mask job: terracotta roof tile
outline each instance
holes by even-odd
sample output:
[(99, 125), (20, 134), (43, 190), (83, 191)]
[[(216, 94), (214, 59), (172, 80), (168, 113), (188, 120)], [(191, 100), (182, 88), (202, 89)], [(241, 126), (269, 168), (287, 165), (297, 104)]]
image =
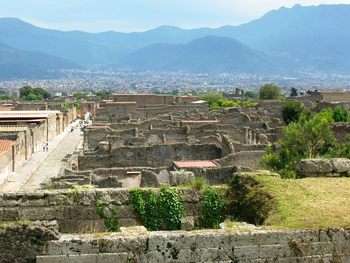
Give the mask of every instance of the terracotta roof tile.
[(174, 161), (175, 166), (180, 169), (183, 168), (213, 168), (217, 167), (217, 164), (212, 161), (207, 160), (205, 161)]

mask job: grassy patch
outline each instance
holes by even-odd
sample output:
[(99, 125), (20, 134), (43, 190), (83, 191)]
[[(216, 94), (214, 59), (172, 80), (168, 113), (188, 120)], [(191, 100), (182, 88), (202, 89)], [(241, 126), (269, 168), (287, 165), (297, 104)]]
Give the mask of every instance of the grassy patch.
[(264, 225), (268, 225), (285, 228), (284, 227), (296, 229), (299, 228), (309, 228), (311, 229), (318, 228), (339, 227), (350, 228), (350, 178), (309, 178), (297, 180), (290, 179), (283, 179), (267, 176), (259, 176), (254, 178), (261, 184), (263, 190), (267, 192), (274, 199), (274, 207), (265, 220)]

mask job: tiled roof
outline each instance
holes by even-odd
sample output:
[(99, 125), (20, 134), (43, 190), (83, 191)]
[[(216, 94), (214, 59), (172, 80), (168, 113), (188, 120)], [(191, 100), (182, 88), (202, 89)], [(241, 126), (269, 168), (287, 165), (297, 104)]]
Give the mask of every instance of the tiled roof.
[(216, 163), (212, 161), (207, 160), (205, 161), (174, 161), (174, 165), (178, 168), (213, 168), (217, 167), (217, 165)]
[(1, 139), (0, 140), (0, 154), (10, 151), (12, 147), (15, 143), (15, 142), (11, 140)]

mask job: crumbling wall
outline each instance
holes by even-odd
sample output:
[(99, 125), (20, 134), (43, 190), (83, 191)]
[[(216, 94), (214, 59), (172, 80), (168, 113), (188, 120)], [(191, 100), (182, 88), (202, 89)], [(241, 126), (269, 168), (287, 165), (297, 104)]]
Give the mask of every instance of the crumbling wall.
[(261, 159), (265, 151), (243, 151), (231, 154), (230, 154), (220, 159), (216, 160), (216, 162), (220, 164), (222, 166), (233, 166), (247, 168), (253, 169), (257, 169), (261, 168)]
[(209, 144), (196, 144), (192, 145), (186, 144), (171, 144), (169, 145), (157, 145), (146, 147), (124, 147), (113, 149), (110, 153), (100, 154), (87, 154), (79, 156), (78, 165), (80, 170), (86, 170), (100, 168), (125, 167), (141, 166), (150, 167), (167, 167), (171, 165), (173, 161), (186, 160), (210, 160), (217, 159), (222, 157), (222, 151), (217, 145)]
[[(49, 191), (45, 191), (34, 193), (15, 194), (15, 193), (0, 194), (0, 222), (23, 221), (51, 221), (56, 220), (59, 226), (59, 230), (64, 233), (105, 232), (104, 222), (97, 213), (96, 208), (97, 201), (106, 201), (115, 206), (118, 216), (120, 226), (128, 226), (141, 225), (130, 201), (130, 192), (126, 189), (95, 189), (89, 190), (83, 189), (81, 190), (77, 189), (73, 189)], [(177, 189), (184, 203), (185, 209), (185, 216), (189, 217), (198, 218), (199, 209), (199, 195), (197, 191), (190, 189)]]
[(275, 231), (257, 230), (253, 231), (203, 230), (204, 231), (186, 232), (182, 231), (172, 232), (129, 232), (98, 237), (88, 236), (84, 237), (68, 236), (61, 240), (50, 242), (47, 256), (39, 257), (37, 263), (66, 262), (98, 262), (102, 263), (115, 262), (125, 263), (130, 262), (148, 263), (149, 262), (176, 263), (199, 262), (207, 263), (232, 262), (249, 263), (256, 262), (272, 263), (277, 262), (283, 263), (332, 262), (350, 262), (349, 240), (350, 232), (346, 230)]
[(0, 263), (36, 263), (36, 256), (42, 254), (47, 253), (47, 241), (59, 239), (59, 234), (57, 230), (57, 225), (54, 223), (43, 222), (39, 223), (24, 223), (19, 222), (15, 223), (0, 225)]

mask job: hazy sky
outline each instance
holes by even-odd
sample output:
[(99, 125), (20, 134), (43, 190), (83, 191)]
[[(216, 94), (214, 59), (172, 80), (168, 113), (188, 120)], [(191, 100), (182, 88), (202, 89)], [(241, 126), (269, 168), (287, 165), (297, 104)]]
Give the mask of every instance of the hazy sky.
[(350, 0), (259, 0), (0, 0), (1, 5), (0, 12), (0, 17), (17, 17), (41, 26), (66, 30), (76, 29), (94, 32), (110, 30), (127, 32), (130, 31), (142, 31), (162, 25), (170, 25), (179, 26), (184, 28), (205, 27), (216, 27), (229, 24), (232, 25), (240, 24), (259, 17), (271, 9), (277, 9), (283, 6), (289, 7), (298, 4), (306, 5), (323, 4), (350, 4)]

